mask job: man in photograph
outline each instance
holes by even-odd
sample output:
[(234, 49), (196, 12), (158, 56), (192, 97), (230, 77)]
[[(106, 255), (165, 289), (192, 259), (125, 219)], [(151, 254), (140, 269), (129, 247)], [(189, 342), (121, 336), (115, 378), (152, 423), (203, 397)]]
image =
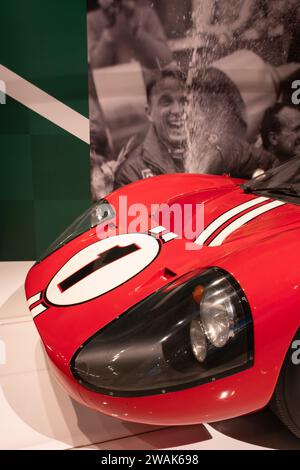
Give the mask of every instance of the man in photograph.
[(300, 154), (300, 111), (292, 105), (283, 103), (277, 103), (266, 111), (262, 122), (261, 135), (264, 148), (275, 155), (276, 159), (273, 166), (278, 166)]
[(99, 68), (131, 62), (134, 59), (140, 63), (143, 67), (151, 69), (162, 68), (172, 62), (172, 54), (168, 46), (166, 37), (163, 28), (157, 15), (154, 9), (149, 6), (145, 1), (137, 0), (98, 0), (99, 9), (93, 11), (88, 14), (88, 47), (90, 65), (92, 69)]
[(115, 189), (122, 186), (138, 180), (143, 179), (157, 175), (185, 172), (184, 161), (186, 150), (185, 109), (187, 97), (184, 78), (179, 72), (165, 71), (160, 73), (158, 79), (150, 83), (147, 88), (147, 99), (148, 103), (146, 111), (150, 123), (150, 127), (144, 141), (139, 145), (134, 148), (134, 144), (129, 146), (123, 153), (120, 163), (115, 174), (115, 181), (114, 185)]

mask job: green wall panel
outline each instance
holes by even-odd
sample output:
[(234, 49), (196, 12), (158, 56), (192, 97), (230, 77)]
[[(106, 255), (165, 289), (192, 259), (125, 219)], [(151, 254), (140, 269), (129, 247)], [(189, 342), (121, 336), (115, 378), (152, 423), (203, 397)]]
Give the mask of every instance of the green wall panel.
[(83, 212), (88, 208), (89, 204), (86, 200), (35, 200), (34, 205), (34, 215), (36, 239), (36, 249), (39, 257), (43, 254), (48, 246)]
[[(1, 29), (0, 33), (1, 41), (0, 63), (11, 69), (15, 72), (70, 106), (73, 99), (86, 96), (87, 90), (87, 46), (86, 23), (86, 2), (82, 0), (10, 0), (1, 2)], [(76, 110), (88, 116), (88, 107), (87, 100), (77, 102)]]
[(2, 135), (0, 137), (0, 142), (1, 146), (0, 150), (1, 160), (0, 183), (0, 192), (1, 200), (33, 200), (33, 195), (32, 166), (32, 161), (30, 139), (30, 136), (21, 134), (9, 135)]
[[(88, 145), (7, 96), (6, 104), (0, 106), (0, 213), (1, 217), (0, 244), (0, 260), (33, 260), (38, 258), (45, 249), (90, 203), (89, 175), (90, 167)], [(0, 63), (84, 116), (88, 116), (88, 91), (86, 43), (86, 5), (84, 0), (40, 0), (11, 0), (0, 5), (2, 21), (0, 33), (1, 46), (0, 53)]]
[(36, 237), (35, 228), (34, 205), (34, 201), (16, 200), (12, 200), (10, 201), (0, 201), (0, 209), (1, 219), (5, 222), (1, 224), (0, 251), (0, 261), (25, 260), (34, 260), (36, 257)]
[[(30, 118), (30, 113), (28, 109), (12, 99), (7, 96), (5, 105), (0, 105), (0, 138), (2, 143), (2, 135), (11, 134), (29, 134)], [(0, 58), (1, 56), (1, 49), (0, 51)], [(1, 148), (0, 150), (0, 156), (1, 154)]]
[(39, 200), (52, 199), (60, 200), (81, 199), (83, 194), (88, 194), (89, 188), (89, 182), (87, 168), (86, 144), (76, 140), (71, 136), (45, 136), (31, 136), (31, 140), (33, 171), (33, 182), (34, 198)]

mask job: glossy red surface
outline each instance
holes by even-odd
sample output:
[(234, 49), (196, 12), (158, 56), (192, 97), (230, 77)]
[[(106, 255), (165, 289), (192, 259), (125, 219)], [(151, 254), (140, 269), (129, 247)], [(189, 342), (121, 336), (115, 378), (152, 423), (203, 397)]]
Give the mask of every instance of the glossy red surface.
[[(265, 406), (271, 398), (285, 354), (300, 324), (300, 265), (299, 261), (300, 205), (287, 204), (260, 215), (239, 228), (226, 238), (220, 246), (209, 246), (205, 244), (199, 250), (186, 250), (186, 239), (177, 239), (162, 245), (159, 255), (141, 272), (118, 287), (90, 301), (70, 306), (52, 306), (44, 295), (50, 281), (67, 261), (85, 247), (98, 241), (96, 230), (92, 229), (71, 241), (31, 269), (26, 280), (26, 290), (27, 300), (41, 291), (47, 309), (34, 319), (55, 372), (69, 393), (89, 406), (102, 412), (125, 420), (162, 425), (187, 424), (220, 420), (251, 412)], [(243, 288), (250, 305), (254, 326), (254, 366), (247, 370), (213, 382), (180, 391), (146, 397), (124, 398), (112, 397), (89, 391), (77, 383), (70, 371), (70, 360), (75, 352), (87, 339), (128, 309), (170, 281), (162, 275), (166, 267), (178, 276), (196, 268), (205, 268), (216, 266), (229, 272)], [(147, 204), (178, 202), (179, 204), (194, 203), (204, 203), (204, 223), (206, 227), (225, 212), (258, 196), (244, 193), (233, 179), (226, 177), (219, 177), (195, 175), (169, 175), (141, 181), (113, 193), (106, 199), (117, 208), (119, 196), (126, 195), (128, 205), (135, 202)], [(159, 220), (153, 218), (153, 227), (158, 226)]]

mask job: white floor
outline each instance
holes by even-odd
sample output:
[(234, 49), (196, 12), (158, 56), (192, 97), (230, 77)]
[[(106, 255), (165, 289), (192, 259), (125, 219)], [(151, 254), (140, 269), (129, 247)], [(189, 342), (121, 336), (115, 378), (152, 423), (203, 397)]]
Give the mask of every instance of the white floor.
[(300, 441), (293, 437), (268, 410), (233, 420), (207, 425), (165, 428), (154, 427), (129, 423), (106, 417), (74, 402), (50, 376), (43, 348), (26, 305), (23, 287), (25, 276), (32, 263), (27, 262), (0, 263), (0, 428), (0, 449), (91, 449), (110, 450), (191, 449), (300, 449)]

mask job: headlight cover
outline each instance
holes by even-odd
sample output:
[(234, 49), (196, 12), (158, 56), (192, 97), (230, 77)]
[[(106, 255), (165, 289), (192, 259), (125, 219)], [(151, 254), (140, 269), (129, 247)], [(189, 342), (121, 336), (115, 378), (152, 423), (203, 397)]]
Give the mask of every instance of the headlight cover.
[(45, 258), (55, 251), (63, 246), (67, 243), (74, 239), (74, 238), (96, 226), (112, 219), (115, 217), (115, 212), (113, 208), (106, 199), (101, 199), (93, 205), (73, 222), (48, 248), (41, 257), (39, 261), (43, 260)]
[[(121, 397), (154, 395), (192, 387), (218, 379), (241, 371), (253, 366), (253, 322), (248, 302), (238, 283), (226, 272), (218, 268), (210, 268), (200, 273), (190, 273), (178, 279), (151, 295), (98, 332), (79, 348), (71, 360), (71, 371), (78, 382), (87, 389), (104, 394)], [(227, 315), (224, 305), (231, 306)], [(204, 305), (203, 315), (201, 309)]]
[(235, 328), (236, 308), (235, 303), (231, 301), (232, 293), (232, 288), (230, 283), (224, 279), (216, 279), (216, 281), (212, 282), (205, 290), (199, 306), (201, 322), (206, 335), (208, 339), (215, 347), (220, 348), (224, 346), (235, 333)]

